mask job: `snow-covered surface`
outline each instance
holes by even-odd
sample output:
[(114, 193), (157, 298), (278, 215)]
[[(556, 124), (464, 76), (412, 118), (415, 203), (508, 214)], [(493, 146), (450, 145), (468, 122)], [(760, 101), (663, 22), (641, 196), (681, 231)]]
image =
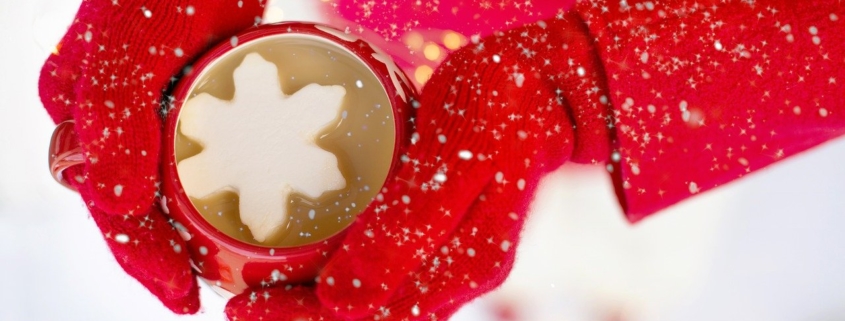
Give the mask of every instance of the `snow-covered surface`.
[[(624, 222), (613, 197), (609, 180), (599, 167), (568, 166), (546, 179), (524, 234), (515, 271), (503, 288), (463, 309), (454, 320), (497, 320), (506, 305), (522, 320), (638, 320), (659, 321), (724, 320), (845, 320), (845, 224), (845, 138), (794, 158), (764, 172), (691, 200), (633, 227)], [(57, 0), (17, 1), (0, 1), (0, 150), (0, 276), (0, 320), (222, 320), (223, 299), (204, 287), (202, 312), (196, 316), (178, 317), (171, 314), (138, 284), (119, 269), (77, 196), (54, 183), (47, 172), (46, 149), (53, 126), (37, 99), (37, 71), (73, 15), (80, 1)], [(298, 8), (283, 8), (285, 18), (290, 19), (307, 12)], [(308, 1), (279, 1), (287, 7)]]

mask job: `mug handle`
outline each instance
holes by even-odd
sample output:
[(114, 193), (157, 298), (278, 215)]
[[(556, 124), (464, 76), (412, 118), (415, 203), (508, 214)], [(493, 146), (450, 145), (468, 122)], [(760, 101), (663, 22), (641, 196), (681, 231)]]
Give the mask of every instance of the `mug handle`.
[(78, 165), (84, 164), (84, 156), (74, 129), (75, 122), (72, 120), (67, 120), (57, 125), (53, 132), (49, 148), (49, 164), (51, 175), (57, 182), (71, 190), (76, 191), (76, 188), (69, 184), (63, 174), (66, 169)]

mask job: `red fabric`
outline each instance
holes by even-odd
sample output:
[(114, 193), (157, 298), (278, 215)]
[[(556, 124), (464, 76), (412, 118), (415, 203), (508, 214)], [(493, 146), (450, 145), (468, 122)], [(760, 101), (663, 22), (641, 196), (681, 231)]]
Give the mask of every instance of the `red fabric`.
[[(486, 37), (496, 31), (510, 29), (551, 17), (574, 5), (575, 0), (490, 1), (444, 0), (431, 1), (399, 0), (384, 2), (375, 2), (367, 0), (335, 0), (331, 1), (316, 1), (321, 5), (318, 9), (324, 17), (324, 21), (337, 28), (358, 34), (391, 55), (398, 66), (407, 73), (414, 84), (421, 88), (426, 78), (416, 76), (418, 69), (427, 70), (425, 66), (436, 69), (449, 53), (457, 49), (454, 44), (448, 44), (443, 36), (459, 34), (462, 44), (475, 37)], [(426, 56), (424, 47), (436, 46), (441, 54), (434, 56)]]
[(845, 8), (837, 1), (793, 1), (779, 0), (757, 1), (628, 1), (629, 7), (622, 7), (616, 0), (584, 2), (577, 5), (598, 43), (599, 53), (607, 71), (610, 100), (613, 104), (618, 161), (611, 162), (613, 176), (620, 202), (631, 221), (637, 221), (670, 205), (733, 180), (845, 133), (845, 26)]
[(146, 215), (111, 215), (101, 212), (95, 208), (90, 208), (92, 217), (102, 233), (107, 244), (121, 267), (159, 298), (164, 305), (175, 313), (185, 314), (197, 312), (200, 307), (197, 283), (188, 264), (189, 252), (181, 238), (174, 233), (168, 218), (156, 208), (151, 209)]
[[(71, 27), (59, 44), (57, 53), (49, 57), (42, 70), (39, 86), (42, 102), (55, 123), (75, 119), (75, 128), (86, 158), (84, 168), (72, 168), (66, 175), (81, 194), (116, 258), (124, 269), (148, 288), (176, 313), (193, 313), (199, 307), (195, 281), (191, 274), (184, 243), (158, 210), (151, 208), (158, 184), (162, 93), (184, 66), (210, 45), (256, 23), (263, 12), (263, 1), (228, 1), (196, 2), (179, 0), (157, 1), (129, 0), (124, 1), (91, 0), (83, 2)], [(125, 235), (128, 243), (115, 242), (115, 235)], [(182, 251), (174, 251), (174, 247), (181, 247)]]
[(361, 27), (372, 30), (386, 39), (399, 40), (407, 32), (413, 30), (423, 32), (430, 30), (451, 30), (467, 36), (476, 35), (487, 36), (496, 31), (515, 28), (527, 23), (549, 18), (563, 10), (572, 7), (574, 0), (501, 1), (482, 1), (448, 0), (431, 1), (401, 0), (392, 1), (388, 5), (378, 4), (365, 0), (339, 0), (324, 4), (328, 12), (336, 12), (351, 23), (350, 29), (355, 30)]
[[(500, 285), (510, 270), (527, 208), (540, 177), (569, 159), (582, 162), (608, 162), (622, 206), (632, 221), (837, 136), (845, 130), (842, 95), (845, 27), (840, 26), (845, 13), (836, 0), (821, 0), (796, 3), (782, 0), (732, 1), (614, 1), (581, 2), (573, 12), (486, 38), (451, 55), (424, 89), (415, 123), (418, 133), (397, 176), (392, 178), (376, 203), (363, 212), (324, 271), (316, 288), (295, 287), (254, 290), (230, 300), (226, 313), (234, 320), (313, 318), (318, 319), (445, 319), (464, 303)], [(107, 240), (117, 232), (150, 245), (134, 247), (108, 241), (122, 265), (178, 313), (196, 310), (186, 298), (193, 298), (194, 281), (158, 282), (173, 271), (187, 271), (183, 254), (172, 247), (180, 241), (168, 226), (147, 231), (123, 225), (117, 219), (147, 212), (154, 188), (159, 128), (152, 101), (186, 60), (159, 56), (151, 62), (132, 60), (141, 72), (121, 63), (123, 39), (134, 39), (127, 54), (143, 58), (150, 46), (170, 49), (180, 45), (188, 58), (203, 48), (205, 41), (193, 47), (173, 39), (179, 35), (147, 33), (142, 12), (110, 7), (108, 1), (87, 1), (57, 56), (50, 57), (42, 77), (42, 99), (56, 122), (74, 116), (83, 146), (98, 162), (88, 164), (80, 188)], [(238, 17), (234, 8), (183, 31), (205, 35), (234, 31), (251, 23), (249, 14)], [(110, 118), (109, 99), (118, 109), (131, 108), (131, 119)], [(102, 68), (127, 81), (125, 88), (110, 87), (109, 76), (98, 76)], [(174, 13), (158, 23), (179, 24), (192, 19)], [(173, 9), (173, 4), (151, 9), (154, 18)], [(115, 196), (114, 185), (126, 183), (121, 197)], [(163, 255), (159, 261), (146, 262), (153, 253)], [(105, 215), (95, 208), (114, 214), (136, 213), (128, 216)], [(143, 147), (149, 158), (137, 157)]]
[[(445, 319), (465, 303), (495, 288), (504, 281), (513, 265), (515, 252), (528, 207), (540, 178), (572, 157), (582, 160), (605, 159), (609, 154), (607, 106), (599, 102), (599, 97), (608, 94), (596, 86), (603, 81), (601, 70), (585, 26), (577, 16), (570, 14), (565, 18), (501, 33), (458, 51), (446, 61), (422, 92), (415, 122), (419, 140), (410, 146), (402, 168), (382, 192), (382, 199), (370, 206), (350, 229), (347, 238), (322, 273), (316, 294), (304, 288), (289, 291), (282, 289), (249, 291), (229, 302), (227, 313), (232, 320), (293, 319), (305, 310), (325, 318), (404, 319)], [(281, 302), (322, 302), (323, 306), (284, 308)], [(436, 182), (436, 173), (445, 173), (445, 182)], [(569, 63), (585, 67), (581, 75)], [(581, 121), (581, 126), (573, 127), (572, 118)], [(471, 152), (471, 157), (461, 157), (461, 151)]]
[[(605, 160), (608, 145), (616, 150), (607, 166), (616, 181), (621, 203), (632, 221), (838, 135), (843, 131), (841, 91), (836, 82), (845, 53), (842, 28), (834, 26), (842, 9), (832, 0), (788, 9), (783, 1), (767, 1), (693, 4), (679, 1), (651, 2), (629, 1), (625, 9), (616, 1), (581, 3), (576, 14), (570, 14), (488, 38), (451, 56), (422, 92), (420, 115), (416, 118), (422, 150), (411, 148), (408, 163), (381, 202), (361, 215), (340, 252), (333, 256), (316, 289), (318, 300), (306, 288), (266, 290), (231, 300), (227, 312), (234, 319), (288, 319), (283, 302), (301, 302), (296, 311), (327, 319), (346, 318), (418, 320), (447, 318), (457, 307), (502, 283), (514, 258), (496, 247), (502, 239), (516, 245), (529, 196), (508, 185), (487, 180), (490, 171), (516, 172), (526, 179), (528, 195), (543, 171), (520, 171), (532, 167), (555, 168), (563, 158), (526, 157), (523, 151), (546, 151), (554, 147), (550, 141), (526, 142), (512, 140), (521, 128), (530, 138), (554, 127), (551, 123), (536, 127), (512, 122), (512, 117), (539, 120), (536, 110), (569, 114), (575, 121), (575, 135), (564, 133), (563, 148), (581, 146), (572, 157), (582, 161)], [(449, 151), (440, 150), (436, 135), (461, 136), (470, 128), (490, 140), (465, 138), (458, 143), (475, 143), (474, 149), (493, 150), (492, 170), (480, 162), (471, 166), (476, 180), (489, 183), (479, 195), (476, 183), (448, 180), (437, 191), (421, 188), (433, 171), (416, 163), (451, 168), (464, 164)], [(545, 110), (558, 92), (570, 109)], [(477, 199), (465, 214), (459, 211), (467, 199)], [(449, 216), (435, 210), (438, 206), (451, 211)], [(786, 24), (794, 25), (792, 43)], [(814, 44), (813, 35), (824, 37), (821, 44)], [(604, 106), (612, 106), (612, 117), (608, 117)], [(796, 103), (805, 106), (797, 116)], [(497, 125), (507, 128), (497, 136)]]

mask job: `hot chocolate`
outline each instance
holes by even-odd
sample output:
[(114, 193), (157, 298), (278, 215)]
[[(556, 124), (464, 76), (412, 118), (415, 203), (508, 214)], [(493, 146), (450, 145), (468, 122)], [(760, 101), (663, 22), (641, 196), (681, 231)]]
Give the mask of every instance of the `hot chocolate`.
[[(175, 151), (180, 180), (193, 205), (209, 223), (222, 232), (241, 241), (262, 246), (287, 247), (313, 243), (326, 239), (348, 226), (379, 192), (393, 161), (396, 132), (394, 114), (385, 90), (366, 64), (347, 50), (321, 38), (307, 35), (283, 34), (263, 38), (237, 47), (204, 69), (188, 93), (177, 127)], [(273, 116), (250, 120), (236, 119), (233, 110), (250, 113), (261, 108), (269, 109)], [(252, 88), (277, 87), (278, 100), (259, 98)], [(265, 78), (268, 71), (276, 74), (274, 79)], [(218, 161), (197, 161), (212, 156)], [(309, 122), (316, 124), (305, 126), (306, 130), (298, 128)], [(334, 114), (326, 117), (327, 109)], [(314, 123), (314, 118), (326, 118)]]

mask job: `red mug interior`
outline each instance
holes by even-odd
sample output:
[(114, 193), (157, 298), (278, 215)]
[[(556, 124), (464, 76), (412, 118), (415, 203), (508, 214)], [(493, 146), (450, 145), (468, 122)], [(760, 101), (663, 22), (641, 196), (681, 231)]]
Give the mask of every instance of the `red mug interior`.
[[(191, 71), (181, 79), (175, 90), (175, 100), (167, 115), (164, 148), (164, 160), (161, 208), (174, 219), (174, 224), (182, 237), (187, 241), (195, 271), (211, 285), (233, 294), (241, 293), (246, 289), (293, 283), (311, 282), (330, 255), (340, 244), (346, 227), (354, 221), (354, 217), (368, 205), (371, 197), (365, 203), (350, 201), (350, 194), (375, 196), (385, 180), (393, 171), (410, 130), (405, 124), (413, 109), (415, 90), (386, 54), (361, 40), (325, 26), (307, 23), (285, 23), (263, 26), (247, 31), (216, 46), (194, 64)], [(368, 150), (360, 151), (362, 143), (353, 143), (350, 148), (333, 150), (340, 162), (356, 158), (363, 160), (345, 169), (341, 168), (348, 180), (360, 181), (362, 177), (353, 174), (360, 172), (364, 166), (373, 166), (373, 159), (379, 157), (387, 159), (381, 163), (383, 175), (375, 178), (378, 182), (354, 190), (347, 184), (348, 191), (329, 191), (322, 195), (337, 194), (340, 200), (329, 198), (309, 202), (305, 196), (300, 202), (318, 209), (291, 211), (287, 227), (294, 226), (300, 230), (284, 233), (272, 244), (251, 241), (243, 235), (234, 235), (232, 231), (223, 232), (219, 224), (197, 208), (200, 200), (189, 197), (183, 185), (178, 163), (184, 159), (179, 158), (180, 117), (184, 106), (188, 100), (198, 95), (198, 88), (229, 88), (233, 86), (222, 80), (210, 80), (209, 75), (224, 67), (226, 59), (240, 61), (253, 52), (258, 52), (277, 66), (283, 88), (296, 80), (303, 83), (283, 90), (286, 95), (290, 95), (306, 83), (332, 84), (329, 80), (317, 79), (340, 68), (319, 64), (309, 67), (299, 63), (272, 61), (277, 56), (302, 56), (306, 53), (322, 54), (329, 51), (332, 61), (343, 61), (347, 65), (360, 64), (370, 75), (336, 80), (344, 85), (349, 95), (345, 97), (344, 105), (373, 105), (377, 108), (361, 111), (343, 109), (338, 115), (338, 127), (320, 135), (320, 140), (336, 136), (341, 140), (361, 136), (350, 130), (337, 130), (354, 118), (379, 118), (382, 123), (389, 121), (392, 129), (389, 153), (379, 156)], [(353, 91), (376, 84), (388, 107), (373, 101), (371, 95), (354, 96)], [(324, 232), (315, 218), (315, 211), (337, 220), (340, 227), (337, 231)], [(285, 51), (290, 41), (316, 43), (319, 47), (289, 52)], [(307, 71), (310, 75), (285, 73), (298, 68)], [(217, 94), (222, 100), (231, 99), (225, 91)], [(351, 80), (369, 76), (372, 81)], [(373, 126), (355, 124), (368, 131)], [(377, 117), (380, 107), (388, 113)], [(297, 200), (293, 199), (290, 203), (296, 205)], [(229, 70), (221, 73), (232, 75)]]

